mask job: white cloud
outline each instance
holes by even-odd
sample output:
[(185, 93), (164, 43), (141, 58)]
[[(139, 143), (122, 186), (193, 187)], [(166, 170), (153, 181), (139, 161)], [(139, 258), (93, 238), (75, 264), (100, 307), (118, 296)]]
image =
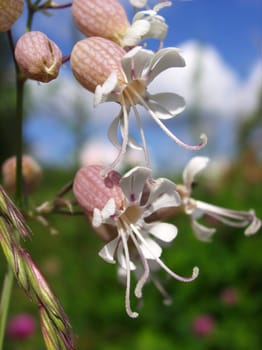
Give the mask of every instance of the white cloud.
[(228, 66), (218, 52), (214, 47), (201, 45), (194, 41), (190, 41), (180, 45), (181, 53), (186, 61), (186, 68), (174, 68), (162, 73), (152, 85), (152, 89), (155, 91), (163, 90), (174, 91), (185, 97), (189, 108), (196, 104), (199, 109), (208, 113), (225, 117), (235, 117), (244, 116), (250, 112), (256, 107), (258, 92), (261, 86), (262, 78), (262, 61), (258, 62), (251, 70), (249, 78), (244, 81), (240, 80), (234, 69)]

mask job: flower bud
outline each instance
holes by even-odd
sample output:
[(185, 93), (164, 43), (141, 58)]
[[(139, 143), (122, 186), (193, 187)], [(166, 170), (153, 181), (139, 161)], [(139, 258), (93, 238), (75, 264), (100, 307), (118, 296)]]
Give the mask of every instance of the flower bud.
[[(24, 155), (22, 158), (22, 174), (24, 183), (26, 187), (26, 190), (30, 193), (34, 191), (40, 180), (42, 174), (40, 166), (30, 156)], [(7, 191), (11, 192), (15, 192), (16, 184), (16, 157), (11, 157), (4, 162), (2, 166), (3, 185)]]
[(9, 30), (16, 21), (21, 15), (23, 11), (24, 4), (24, 0), (0, 0), (0, 32), (4, 32)]
[(121, 4), (116, 0), (74, 0), (72, 6), (72, 14), (75, 22), (80, 31), (87, 36), (97, 36), (106, 38), (116, 42), (116, 43), (120, 44), (123, 37), (127, 29), (130, 25), (125, 11)]
[(111, 41), (100, 37), (91, 37), (77, 42), (72, 51), (70, 60), (71, 64), (71, 68), (75, 77), (83, 87), (94, 93), (97, 85), (102, 85), (112, 72), (116, 71), (120, 79), (122, 78), (121, 63), (121, 59), (126, 53), (123, 48)]
[(124, 200), (124, 195), (121, 188), (120, 189), (119, 183), (121, 176), (118, 172), (114, 171), (109, 172), (106, 177), (103, 175), (104, 167), (99, 165), (91, 165), (86, 167), (81, 168), (77, 173), (75, 177), (73, 187), (73, 191), (77, 201), (84, 211), (84, 212), (88, 214), (92, 214), (95, 208), (102, 210), (108, 201), (113, 198), (115, 202), (116, 209), (122, 209)]
[(32, 31), (26, 33), (20, 37), (16, 45), (15, 50), (15, 56), (17, 63), (25, 77), (31, 79), (36, 80), (42, 82), (48, 82), (54, 79), (58, 76), (59, 70), (62, 63), (62, 55), (61, 51), (58, 46), (43, 33), (38, 31)]

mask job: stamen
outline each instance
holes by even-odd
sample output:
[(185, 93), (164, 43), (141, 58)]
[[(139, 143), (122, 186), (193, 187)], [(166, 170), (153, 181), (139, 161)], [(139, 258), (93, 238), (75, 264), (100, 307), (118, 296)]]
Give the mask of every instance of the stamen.
[(126, 262), (126, 267), (127, 271), (126, 278), (126, 284), (125, 303), (126, 311), (128, 315), (132, 318), (136, 318), (140, 315), (136, 312), (133, 312), (131, 308), (130, 301), (130, 260), (129, 251), (126, 238), (125, 236), (125, 232), (121, 225), (121, 221), (118, 226), (118, 231), (121, 237), (122, 243), (123, 245)]
[(140, 233), (133, 224), (130, 224), (130, 225), (132, 229), (135, 233), (139, 239), (145, 246), (153, 257), (157, 262), (169, 275), (178, 280), (184, 282), (190, 282), (197, 278), (197, 277), (199, 273), (199, 269), (198, 267), (194, 267), (193, 270), (191, 277), (183, 277), (175, 273), (166, 266), (161, 259), (160, 259), (154, 254), (146, 241)]
[(135, 288), (135, 295), (137, 298), (141, 298), (142, 296), (142, 290), (144, 286), (147, 281), (150, 274), (149, 264), (148, 263), (144, 256), (142, 251), (134, 235), (131, 230), (130, 235), (131, 239), (135, 246), (141, 259), (143, 267), (144, 267), (144, 271), (137, 284)]
[(148, 149), (147, 149), (145, 136), (142, 124), (141, 119), (138, 112), (136, 107), (128, 91), (126, 88), (125, 93), (130, 104), (133, 108), (137, 124), (139, 129), (140, 135), (142, 141), (144, 156), (145, 156), (146, 166), (150, 168), (150, 161)]
[(155, 121), (164, 132), (175, 142), (180, 146), (181, 146), (188, 150), (199, 150), (203, 148), (207, 143), (207, 136), (204, 134), (200, 135), (200, 138), (201, 142), (197, 145), (189, 145), (185, 143), (176, 136), (164, 125), (150, 108), (146, 102), (131, 86), (130, 88), (132, 92), (137, 98), (140, 102), (150, 114)]

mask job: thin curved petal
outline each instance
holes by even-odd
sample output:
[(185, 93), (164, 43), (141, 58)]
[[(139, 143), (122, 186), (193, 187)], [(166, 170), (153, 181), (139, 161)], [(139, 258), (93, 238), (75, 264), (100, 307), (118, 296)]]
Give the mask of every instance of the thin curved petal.
[(183, 172), (183, 181), (185, 185), (188, 190), (191, 190), (191, 186), (194, 180), (196, 174), (198, 173), (206, 167), (209, 161), (209, 159), (208, 157), (196, 156), (191, 159), (186, 166)]
[(253, 216), (253, 219), (248, 227), (245, 229), (244, 234), (248, 236), (251, 235), (255, 234), (260, 229), (261, 225), (261, 220), (256, 217), (254, 212), (251, 213), (255, 216)]
[(149, 95), (148, 93), (148, 104), (150, 108), (156, 115), (159, 119), (168, 119), (172, 118), (183, 111), (185, 108), (186, 104), (184, 98), (174, 93), (158, 93), (160, 94)]
[(216, 231), (216, 229), (214, 228), (210, 228), (205, 226), (201, 224), (195, 220), (192, 220), (192, 227), (194, 231), (197, 238), (202, 241), (209, 242)]
[(120, 113), (117, 115), (110, 125), (108, 131), (108, 137), (111, 142), (116, 148), (120, 149), (121, 147), (121, 145), (118, 140), (118, 128), (120, 123), (120, 119), (122, 115), (123, 117), (123, 110), (121, 109)]
[(178, 49), (176, 48), (166, 48), (160, 50), (156, 53), (151, 61), (149, 68), (148, 67), (147, 78), (148, 84), (153, 81), (153, 79), (157, 76), (163, 71), (169, 68), (178, 67), (183, 67), (185, 66), (185, 62), (183, 58), (180, 54)]
[(165, 242), (169, 242), (173, 241), (176, 237), (178, 232), (177, 227), (172, 224), (159, 222), (154, 224), (150, 227), (150, 234), (151, 234), (158, 239), (159, 239)]
[(146, 181), (149, 177), (151, 174), (151, 169), (144, 167), (135, 167), (125, 174), (120, 181), (120, 185), (126, 197), (130, 203), (136, 203), (140, 202), (140, 201)]

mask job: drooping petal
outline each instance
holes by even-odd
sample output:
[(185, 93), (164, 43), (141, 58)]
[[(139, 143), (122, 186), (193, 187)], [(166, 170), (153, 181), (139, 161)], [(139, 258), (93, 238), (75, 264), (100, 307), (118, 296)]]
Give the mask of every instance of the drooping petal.
[(250, 224), (245, 230), (244, 232), (247, 236), (257, 233), (261, 226), (261, 220), (256, 217), (254, 212), (252, 210), (251, 214), (253, 214), (253, 219)]
[(174, 93), (161, 93), (157, 94), (153, 94), (155, 95), (147, 94), (148, 104), (150, 108), (155, 114), (159, 119), (168, 119), (172, 118), (183, 111), (185, 108), (186, 104), (184, 98)]
[(198, 173), (206, 167), (209, 161), (209, 159), (208, 157), (196, 156), (191, 159), (186, 166), (183, 172), (183, 181), (186, 187), (190, 192), (191, 190), (191, 186), (197, 173)]
[(120, 181), (120, 185), (122, 189), (123, 192), (130, 203), (136, 203), (140, 202), (140, 201), (146, 181), (149, 177), (151, 174), (151, 169), (144, 167), (135, 167), (125, 174)]
[(177, 227), (172, 224), (166, 223), (157, 222), (157, 223), (151, 225), (149, 232), (155, 237), (165, 242), (169, 242), (173, 241), (176, 237), (178, 232)]
[(153, 51), (143, 49), (142, 47), (137, 46), (131, 50), (126, 54), (125, 54), (121, 60), (122, 67), (128, 82), (135, 79), (141, 78), (141, 76), (144, 70), (149, 66), (151, 61), (154, 56), (154, 55)]
[(148, 84), (153, 81), (153, 79), (157, 76), (163, 71), (169, 68), (178, 67), (183, 67), (185, 66), (185, 62), (183, 58), (180, 54), (178, 49), (176, 48), (166, 48), (160, 50), (156, 53), (151, 61), (149, 68), (148, 66), (147, 76), (146, 76)]
[(108, 131), (108, 137), (110, 141), (117, 149), (121, 149), (121, 145), (118, 140), (118, 128), (120, 121), (120, 119), (123, 115), (123, 109), (121, 108), (120, 112), (115, 118), (110, 125)]
[(143, 242), (140, 243), (140, 247), (145, 258), (148, 259), (153, 259), (158, 258), (160, 257), (162, 253), (162, 249), (158, 243), (157, 243), (152, 239), (146, 236), (145, 241), (146, 244)]
[(211, 228), (203, 225), (198, 222), (198, 221), (194, 219), (190, 222), (192, 222), (192, 227), (197, 238), (202, 241), (209, 242), (214, 234), (215, 234), (216, 230), (215, 228)]
[(114, 263), (116, 262), (114, 256), (119, 243), (119, 237), (117, 237), (111, 241), (104, 246), (99, 252), (99, 256), (104, 260), (109, 263)]

